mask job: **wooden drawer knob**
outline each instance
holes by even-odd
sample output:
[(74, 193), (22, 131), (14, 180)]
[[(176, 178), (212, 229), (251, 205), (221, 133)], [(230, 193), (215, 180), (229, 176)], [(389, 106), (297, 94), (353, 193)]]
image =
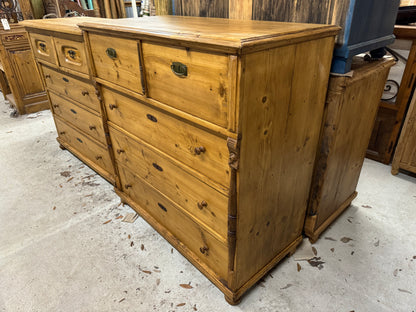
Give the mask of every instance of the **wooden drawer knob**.
[(110, 110), (112, 110), (118, 107), (116, 106), (118, 105), (112, 104), (110, 104), (109, 106)]
[(205, 246), (204, 246), (200, 248), (200, 252), (203, 254), (208, 255), (209, 247)]
[(60, 135), (64, 135), (65, 133), (65, 131), (63, 131), (59, 132)]
[(118, 149), (115, 151), (119, 154), (126, 152), (122, 149)]
[(201, 210), (204, 208), (205, 208), (209, 205), (208, 204), (205, 200), (202, 201), (197, 203), (198, 208)]
[(206, 150), (205, 147), (201, 146), (200, 147), (196, 147), (194, 150), (194, 151), (196, 155), (200, 155), (201, 153), (205, 153)]
[(101, 158), (103, 157), (99, 155), (95, 157), (97, 161), (98, 160), (103, 159)]
[(46, 80), (47, 78), (51, 78), (52, 77), (48, 74), (45, 75)]
[(96, 127), (92, 125), (90, 126), (89, 127), (90, 130), (95, 130), (96, 128)]
[(54, 104), (53, 106), (54, 108), (58, 108), (60, 106), (58, 104)]
[(130, 184), (125, 184), (124, 187), (126, 189), (130, 188), (133, 186)]
[(107, 56), (111, 58), (112, 59), (113, 59), (117, 58), (117, 54), (115, 49), (111, 48), (107, 48), (106, 51)]
[(89, 95), (89, 92), (87, 91), (82, 91), (82, 95), (84, 96)]

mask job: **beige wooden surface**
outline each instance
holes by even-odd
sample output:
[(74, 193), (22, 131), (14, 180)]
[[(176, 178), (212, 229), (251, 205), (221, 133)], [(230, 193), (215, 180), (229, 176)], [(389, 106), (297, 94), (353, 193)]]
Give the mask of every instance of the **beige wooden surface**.
[(343, 209), (347, 208), (355, 196), (355, 192), (366, 151), (377, 112), (379, 103), (390, 68), (394, 63), (392, 59), (388, 59), (377, 62), (366, 63), (362, 58), (357, 58), (352, 66), (353, 77), (343, 76), (331, 76), (328, 90), (324, 125), (320, 141), (319, 154), (317, 159), (308, 207), (308, 213), (305, 226), (305, 232), (310, 238), (314, 242), (330, 223), (341, 213)]

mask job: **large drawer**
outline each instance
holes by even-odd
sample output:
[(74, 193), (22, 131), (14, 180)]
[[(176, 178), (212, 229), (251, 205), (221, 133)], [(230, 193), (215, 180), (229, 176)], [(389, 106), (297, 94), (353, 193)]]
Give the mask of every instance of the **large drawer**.
[(84, 157), (90, 160), (97, 165), (112, 175), (114, 175), (114, 171), (112, 163), (108, 149), (101, 146), (94, 142), (86, 136), (76, 130), (72, 127), (67, 124), (62, 120), (59, 117), (55, 116), (55, 123), (57, 128), (58, 134), (60, 139), (67, 143), (71, 146), (80, 154)]
[(230, 58), (224, 54), (207, 53), (195, 51), (185, 48), (178, 48), (143, 42), (142, 47), (148, 94), (152, 98), (213, 123), (225, 127), (228, 125), (228, 117), (230, 101), (234, 99), (235, 87), (232, 87), (232, 80), (231, 75), (235, 74), (230, 71)]
[(54, 40), (60, 66), (64, 67), (80, 72), (88, 74), (88, 66), (84, 44), (85, 43), (61, 38), (60, 38), (55, 38)]
[(139, 93), (143, 93), (143, 88), (141, 79), (139, 55), (138, 46), (138, 42), (133, 40), (93, 34), (89, 34), (92, 55), (97, 77)]
[(150, 147), (146, 144), (133, 139), (127, 135), (111, 127), (110, 128), (110, 136), (117, 161), (130, 169), (138, 176), (159, 190), (166, 196), (188, 211), (189, 213), (215, 231), (225, 239), (227, 235), (228, 197), (209, 186), (195, 177), (183, 168), (179, 163), (172, 160)]
[(197, 127), (151, 107), (137, 100), (124, 96), (103, 86), (102, 91), (109, 121), (114, 123), (129, 132), (158, 149), (168, 154), (222, 185), (228, 188), (229, 184), (229, 178), (228, 151), (226, 140)]
[(36, 59), (44, 60), (55, 65), (57, 65), (56, 56), (55, 45), (54, 47), (53, 39), (51, 36), (34, 33), (30, 33), (30, 41), (32, 46), (32, 50)]
[(127, 169), (119, 165), (119, 171), (123, 192), (125, 193), (152, 216), (156, 221), (164, 227), (182, 243), (190, 249), (201, 261), (205, 263), (218, 274), (221, 278), (226, 279), (228, 271), (228, 251), (225, 243), (219, 241), (208, 232), (201, 227), (198, 223), (191, 219), (155, 189), (133, 174)]
[(76, 127), (105, 145), (107, 144), (103, 125), (102, 118), (71, 102), (56, 94), (49, 90), (49, 95), (54, 113), (69, 122)]
[(49, 89), (66, 96), (82, 104), (95, 111), (100, 112), (100, 103), (96, 94), (96, 91), (93, 85), (89, 82), (81, 80), (80, 79), (63, 73), (52, 69), (46, 66), (42, 66), (43, 73), (45, 80), (46, 85)]

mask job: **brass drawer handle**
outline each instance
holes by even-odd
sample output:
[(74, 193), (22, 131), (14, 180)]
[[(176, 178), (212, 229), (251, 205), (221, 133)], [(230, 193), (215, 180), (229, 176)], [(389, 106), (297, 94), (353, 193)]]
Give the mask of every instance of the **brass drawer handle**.
[(76, 57), (76, 52), (73, 50), (68, 50), (68, 54), (70, 58), (75, 59)]
[(89, 92), (87, 91), (82, 91), (82, 95), (84, 96), (89, 95)]
[(163, 168), (157, 164), (155, 163), (152, 164), (154, 168), (161, 172), (163, 171)]
[(64, 82), (69, 82), (69, 80), (65, 77), (62, 78)]
[(167, 210), (162, 204), (158, 203), (159, 209), (160, 207), (163, 211), (167, 212)]
[(60, 135), (64, 135), (65, 133), (65, 131), (63, 131), (59, 132)]
[(145, 115), (147, 116), (147, 118), (153, 122), (157, 122), (157, 118), (150, 114)]
[(125, 184), (124, 187), (126, 189), (130, 188), (133, 186), (130, 184)]
[(118, 105), (112, 104), (110, 104), (109, 106), (110, 110), (112, 110), (118, 107), (116, 106)]
[(205, 200), (202, 201), (197, 203), (198, 208), (201, 210), (204, 208), (205, 208), (209, 205), (208, 204)]
[(47, 78), (51, 78), (52, 77), (48, 74), (45, 75), (46, 80)]
[(83, 141), (79, 138), (75, 138), (81, 143), (83, 143)]
[(91, 130), (95, 130), (97, 128), (94, 126), (89, 126), (90, 131)]
[(208, 256), (209, 247), (205, 246), (204, 246), (200, 248), (200, 252), (203, 254), (207, 255)]
[(194, 151), (196, 155), (200, 155), (201, 153), (205, 153), (206, 151), (205, 147), (201, 146), (200, 147), (196, 147), (194, 150)]
[(177, 76), (181, 78), (183, 78), (187, 77), (187, 67), (185, 64), (178, 62), (172, 62), (171, 67), (172, 72)]
[(101, 158), (103, 157), (99, 155), (95, 157), (97, 161), (98, 160), (103, 159)]
[(119, 154), (126, 152), (122, 149), (118, 149), (115, 151)]
[(74, 109), (70, 109), (70, 110), (73, 114), (77, 114), (77, 113)]
[(111, 58), (112, 59), (113, 59), (117, 58), (117, 54), (115, 49), (111, 48), (107, 48), (106, 51), (107, 56)]

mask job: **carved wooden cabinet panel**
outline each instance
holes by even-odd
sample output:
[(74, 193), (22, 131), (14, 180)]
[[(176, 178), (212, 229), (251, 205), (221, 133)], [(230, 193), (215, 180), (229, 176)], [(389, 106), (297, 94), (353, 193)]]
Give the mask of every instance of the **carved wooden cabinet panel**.
[(13, 105), (19, 114), (33, 113), (37, 111), (46, 109), (49, 107), (45, 90), (42, 84), (42, 81), (30, 48), (27, 34), (21, 25), (13, 25), (10, 31), (0, 30), (0, 57), (4, 72), (9, 84), (11, 93), (9, 94), (4, 94), (5, 98)]

